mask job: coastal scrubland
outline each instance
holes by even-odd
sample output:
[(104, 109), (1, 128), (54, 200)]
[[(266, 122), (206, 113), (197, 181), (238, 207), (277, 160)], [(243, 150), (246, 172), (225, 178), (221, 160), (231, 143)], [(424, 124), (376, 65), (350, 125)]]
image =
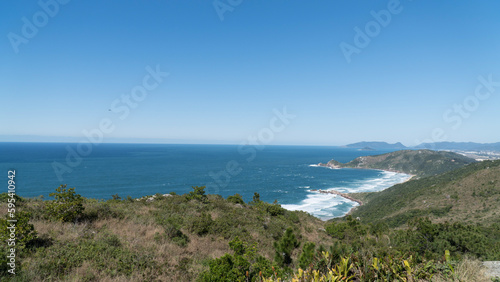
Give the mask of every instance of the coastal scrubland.
[(358, 194), (354, 193), (349, 196), (360, 199), (366, 204), (355, 209), (351, 214), (356, 217), (360, 217), (364, 221), (375, 223), (384, 222), (393, 227), (404, 225), (409, 219), (420, 216), (430, 217), (435, 222), (455, 222), (487, 225), (499, 223), (500, 211), (500, 161), (482, 161), (439, 175), (413, 180), (393, 186), (383, 191), (378, 192)]

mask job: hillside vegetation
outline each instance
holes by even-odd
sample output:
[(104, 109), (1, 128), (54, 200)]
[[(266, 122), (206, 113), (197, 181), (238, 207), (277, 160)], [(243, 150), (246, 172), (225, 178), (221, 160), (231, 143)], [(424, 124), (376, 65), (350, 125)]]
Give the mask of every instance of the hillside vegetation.
[(332, 160), (325, 164), (319, 165), (335, 168), (354, 168), (375, 169), (391, 171), (405, 173), (415, 175), (419, 177), (425, 177), (439, 174), (459, 168), (471, 163), (475, 162), (475, 160), (452, 152), (424, 150), (402, 150), (379, 155), (359, 157), (347, 163), (342, 163)]
[[(410, 181), (396, 185), (383, 191), (371, 193), (363, 193), (361, 197), (366, 204), (355, 209), (351, 214), (356, 217), (360, 217), (362, 221), (371, 222), (384, 222), (394, 227), (405, 224), (410, 219), (420, 216), (428, 216), (435, 222), (458, 222), (476, 224), (489, 224), (497, 222), (500, 215), (500, 160), (498, 161), (485, 161), (471, 164), (462, 168), (439, 175)], [(357, 197), (356, 193), (351, 196)]]
[[(500, 260), (499, 243), (491, 234), (500, 234), (500, 226), (452, 225), (433, 223), (424, 217), (411, 220), (405, 228), (392, 229), (383, 223), (371, 223), (348, 216), (334, 221), (324, 222), (304, 212), (284, 210), (279, 204), (261, 202), (257, 193), (251, 202), (245, 203), (238, 194), (224, 198), (218, 195), (205, 195), (204, 187), (193, 187), (193, 191), (183, 195), (159, 194), (138, 199), (123, 199), (114, 194), (112, 200), (102, 201), (84, 198), (62, 185), (53, 193), (55, 200), (27, 199), (0, 193), (0, 211), (7, 212), (7, 198), (16, 200), (17, 237), (16, 276), (7, 272), (7, 254), (10, 250), (3, 244), (0, 249), (0, 281), (266, 281), (413, 281), (425, 281), (437, 276), (442, 282), (451, 279), (470, 281), (471, 277), (485, 281), (478, 259)], [(0, 214), (0, 240), (9, 236), (5, 214)], [(457, 232), (462, 235), (460, 241), (455, 240)]]
[[(60, 189), (58, 194), (63, 195), (65, 201), (16, 198), (18, 214), (27, 212), (38, 238), (28, 241), (23, 247), (17, 272), (18, 277), (25, 281), (58, 280), (92, 281), (113, 280), (148, 281), (193, 281), (208, 267), (210, 260), (231, 252), (229, 242), (241, 237), (248, 246), (259, 246), (253, 263), (259, 262), (261, 266), (255, 266), (267, 276), (272, 276), (272, 267), (279, 268), (274, 261), (275, 249), (272, 245), (281, 238), (287, 229), (291, 230), (298, 240), (318, 243), (327, 240), (328, 235), (321, 230), (324, 226), (324, 222), (304, 212), (284, 210), (280, 205), (261, 202), (257, 194), (251, 204), (246, 204), (238, 194), (225, 199), (218, 195), (205, 195), (203, 187), (194, 187), (193, 191), (184, 195), (159, 194), (138, 199), (120, 199), (118, 195), (114, 195), (114, 200), (103, 201), (74, 197), (74, 191)], [(79, 204), (79, 199), (83, 199), (83, 208), (78, 212), (72, 212), (70, 220), (59, 217), (60, 213), (53, 213), (53, 206), (66, 207)], [(6, 272), (4, 249), (2, 249), (0, 270), (4, 279), (11, 275)], [(7, 194), (3, 193), (0, 206), (1, 218), (5, 218)], [(69, 207), (66, 211), (76, 210)], [(291, 256), (296, 259), (296, 252)]]

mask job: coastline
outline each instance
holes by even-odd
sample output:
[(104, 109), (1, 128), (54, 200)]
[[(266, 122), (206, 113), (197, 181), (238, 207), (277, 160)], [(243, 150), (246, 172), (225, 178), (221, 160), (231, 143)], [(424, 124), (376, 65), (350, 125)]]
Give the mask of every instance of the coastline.
[[(341, 169), (345, 168), (360, 169), (376, 170), (401, 174), (410, 175), (407, 179), (401, 182), (395, 184), (380, 191), (384, 190), (392, 187), (399, 184), (405, 183), (415, 178), (416, 175), (403, 172), (395, 170), (379, 169), (373, 168), (351, 167), (344, 167), (329, 162), (328, 164), (320, 163), (315, 166), (324, 167), (332, 169)], [(360, 200), (349, 196), (349, 193), (344, 193), (334, 190), (329, 190), (315, 189), (311, 192), (316, 192), (324, 194), (332, 194), (337, 195), (346, 199), (358, 203), (361, 207), (364, 203)], [(358, 206), (354, 206), (343, 216), (348, 215), (352, 213)], [(378, 192), (378, 191), (369, 192), (369, 193)]]
[(333, 164), (329, 162), (330, 163), (319, 163), (315, 166), (322, 167), (324, 167), (332, 169), (341, 169), (345, 168), (358, 169), (380, 170), (380, 171), (391, 172), (397, 173), (410, 175), (411, 177), (407, 180), (405, 182), (412, 178), (416, 176), (417, 175), (409, 174), (409, 173), (396, 170), (383, 169), (373, 168), (355, 167), (344, 167), (339, 165)]
[(347, 193), (342, 193), (338, 191), (334, 190), (326, 190), (318, 189), (314, 189), (310, 191), (313, 192), (317, 192), (327, 194), (332, 194), (337, 195), (357, 203), (360, 205), (364, 205), (362, 201), (349, 196)]

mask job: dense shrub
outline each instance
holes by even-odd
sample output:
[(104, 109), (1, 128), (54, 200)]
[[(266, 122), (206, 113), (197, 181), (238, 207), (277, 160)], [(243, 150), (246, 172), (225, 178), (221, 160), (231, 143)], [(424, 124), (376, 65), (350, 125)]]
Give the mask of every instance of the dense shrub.
[(13, 197), (9, 196), (9, 193), (5, 192), (4, 193), (0, 193), (0, 202), (3, 203), (8, 202), (8, 200), (13, 198), (17, 204), (18, 206), (21, 203), (25, 202), (25, 199), (15, 194), (11, 194), (12, 196)]
[(229, 196), (227, 197), (227, 201), (232, 203), (239, 204), (245, 204), (245, 202), (243, 200), (241, 195), (239, 194), (234, 194), (236, 195)]
[(194, 219), (189, 227), (189, 231), (194, 233), (200, 236), (208, 234), (211, 230), (213, 223), (213, 221), (210, 215), (206, 213), (202, 213), (199, 217), (195, 217)]
[(192, 186), (193, 189), (194, 190), (185, 195), (185, 198), (188, 200), (197, 200), (203, 203), (207, 202), (207, 195), (205, 195), (205, 190), (206, 186)]
[(315, 244), (311, 242), (308, 242), (304, 244), (301, 255), (299, 257), (299, 267), (303, 268), (304, 269), (308, 268), (312, 263), (314, 258), (315, 250)]
[(325, 226), (326, 232), (331, 236), (340, 240), (347, 239), (352, 239), (366, 234), (367, 232), (368, 226), (362, 225), (359, 221), (354, 219), (349, 215), (344, 218), (344, 221), (340, 222), (333, 222)]
[[(37, 237), (37, 233), (34, 227), (34, 225), (29, 223), (30, 218), (31, 214), (23, 211), (19, 211), (15, 213), (15, 218), (10, 218), (7, 213), (5, 218), (0, 220), (0, 241), (6, 242), (5, 246), (11, 247), (19, 250), (25, 246), (29, 242)], [(6, 241), (11, 238), (11, 228), (10, 224), (14, 224), (15, 228), (15, 241)], [(8, 220), (18, 220), (14, 223), (9, 223)]]
[(266, 202), (266, 211), (272, 216), (284, 215), (286, 210), (285, 209), (280, 206), (282, 205), (276, 204), (267, 204)]
[(66, 188), (66, 185), (62, 185), (57, 188), (55, 193), (48, 194), (56, 199), (46, 205), (46, 209), (48, 217), (55, 219), (59, 221), (67, 222), (71, 222), (75, 221), (81, 217), (84, 210), (83, 203), (83, 199), (80, 195), (75, 193), (75, 188)]
[[(121, 275), (129, 276), (136, 272), (140, 273), (147, 269), (158, 267), (153, 257), (141, 252), (134, 252), (129, 250), (122, 245), (117, 237), (112, 235), (104, 235), (103, 237), (91, 239), (81, 239), (76, 241), (66, 242), (59, 242), (34, 254), (35, 264), (31, 266), (35, 274), (48, 280), (60, 280), (62, 277), (73, 269), (81, 266), (84, 261), (89, 262), (93, 268), (97, 271), (105, 273), (111, 277)], [(32, 277), (33, 280), (40, 278)]]
[(418, 218), (409, 222), (409, 226), (406, 231), (397, 233), (396, 241), (401, 249), (414, 252), (429, 258), (437, 259), (441, 257), (445, 250), (449, 250), (458, 257), (464, 254), (471, 254), (477, 257), (494, 259), (499, 257), (500, 253), (494, 253), (499, 251), (498, 244), (493, 243), (494, 238), (489, 238), (486, 233), (480, 227), (458, 223), (451, 224), (446, 222), (444, 223), (433, 224), (428, 218)]
[(159, 225), (163, 227), (165, 233), (159, 234), (161, 233), (156, 233), (154, 238), (157, 241), (171, 240), (174, 243), (182, 247), (186, 247), (189, 242), (189, 237), (183, 233), (180, 229), (183, 223), (182, 217), (175, 215), (166, 216), (161, 213), (156, 213), (154, 216), (155, 220)]
[(85, 210), (80, 218), (84, 221), (94, 221), (98, 219), (116, 218), (121, 219), (125, 217), (124, 212), (115, 206), (122, 204), (120, 202), (116, 202), (116, 200), (109, 200), (106, 202), (100, 202), (96, 200), (89, 200), (87, 202)]
[(262, 277), (268, 277), (274, 275), (282, 276), (283, 272), (280, 268), (265, 258), (256, 254), (257, 253), (256, 244), (249, 246), (247, 242), (243, 242), (237, 237), (228, 243), (234, 254), (226, 254), (220, 258), (213, 259), (208, 262), (209, 270), (206, 271), (200, 274), (198, 281), (210, 282), (215, 281), (261, 281)]
[(275, 261), (281, 266), (289, 266), (292, 262), (292, 256), (291, 258), (292, 251), (300, 245), (299, 241), (296, 238), (291, 228), (288, 228), (280, 240), (274, 243), (275, 253)]

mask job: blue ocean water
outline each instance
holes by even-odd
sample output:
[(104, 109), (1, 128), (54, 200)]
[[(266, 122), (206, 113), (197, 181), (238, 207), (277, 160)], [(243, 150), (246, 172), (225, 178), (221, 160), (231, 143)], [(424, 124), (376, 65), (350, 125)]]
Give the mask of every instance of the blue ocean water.
[(16, 170), (17, 194), (27, 197), (47, 196), (61, 184), (76, 188), (77, 193), (89, 198), (108, 199), (115, 193), (122, 197), (130, 196), (135, 198), (150, 194), (175, 192), (181, 194), (191, 191), (191, 186), (207, 186), (206, 191), (211, 194), (219, 194), (225, 197), (238, 193), (242, 195), (245, 201), (251, 201), (254, 192), (258, 192), (263, 200), (269, 202), (276, 200), (286, 208), (293, 210), (303, 210), (324, 219), (343, 215), (357, 204), (344, 198), (328, 194), (320, 194), (310, 190), (317, 189), (334, 189), (341, 192), (374, 191), (382, 190), (407, 179), (409, 175), (373, 170), (349, 169), (331, 169), (314, 166), (320, 162), (326, 162), (333, 158), (342, 162), (347, 162), (357, 157), (385, 153), (390, 151), (362, 151), (338, 147), (292, 146), (240, 147), (236, 145), (184, 145), (162, 144), (101, 144), (81, 149), (75, 144), (53, 143), (0, 143), (0, 171)]

